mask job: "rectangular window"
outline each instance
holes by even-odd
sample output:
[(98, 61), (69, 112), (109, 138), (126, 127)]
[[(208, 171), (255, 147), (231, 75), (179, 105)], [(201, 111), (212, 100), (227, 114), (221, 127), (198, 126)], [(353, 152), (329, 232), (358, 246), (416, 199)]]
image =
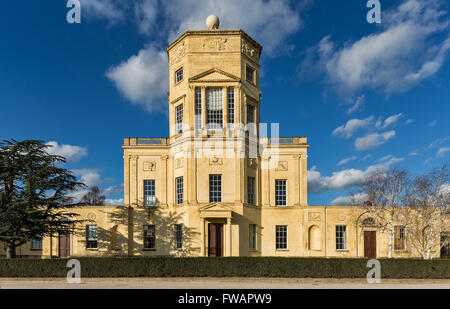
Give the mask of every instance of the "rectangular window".
[(253, 177), (248, 177), (248, 188), (247, 186), (248, 192), (248, 203), (254, 205), (255, 203), (255, 178)]
[(42, 238), (34, 238), (33, 240), (32, 238), (31, 245), (31, 250), (42, 250)]
[(405, 227), (403, 226), (394, 226), (394, 250), (398, 251), (402, 251), (406, 249), (406, 242)]
[(176, 107), (176, 134), (179, 134), (183, 132), (183, 106), (181, 103), (180, 105)]
[(155, 188), (155, 180), (144, 180), (144, 206), (154, 206), (156, 205)]
[(229, 87), (228, 90), (228, 123), (230, 124), (234, 124), (235, 120), (235, 100), (234, 89), (233, 87)]
[(182, 249), (183, 245), (182, 247), (182, 224), (175, 224), (174, 227), (174, 237), (175, 245), (176, 249)]
[(183, 177), (180, 177), (176, 178), (176, 201), (177, 205), (183, 204)]
[(94, 249), (98, 248), (98, 230), (97, 225), (87, 225), (86, 228), (86, 248), (89, 249)]
[(287, 204), (287, 180), (275, 180), (275, 205), (278, 206), (286, 206)]
[(195, 126), (196, 130), (201, 130), (202, 128), (202, 92), (201, 88), (197, 88), (199, 87), (195, 88)]
[(255, 107), (252, 105), (248, 104), (247, 107), (247, 124), (255, 123)]
[(249, 246), (250, 250), (256, 250), (257, 248), (257, 235), (256, 231), (257, 225), (255, 224), (250, 224), (249, 227)]
[(143, 228), (144, 233), (143, 237), (144, 243), (144, 249), (154, 249), (156, 248), (155, 243), (155, 225), (144, 225)]
[(210, 202), (218, 202), (218, 203), (222, 202), (222, 175), (209, 175), (209, 190)]
[(247, 81), (252, 82), (250, 83), (254, 83), (254, 74), (255, 70), (249, 66), (246, 66), (246, 77)]
[(347, 235), (346, 226), (342, 225), (337, 225), (336, 228), (336, 250), (346, 250), (347, 248)]
[(183, 68), (182, 68), (178, 70), (177, 70), (175, 74), (175, 82), (177, 83), (181, 81), (182, 79), (183, 81)]
[(206, 88), (206, 97), (207, 119), (207, 129), (223, 129), (223, 93), (222, 88)]
[(285, 250), (288, 248), (287, 243), (287, 226), (285, 225), (277, 225), (276, 228), (276, 249), (279, 250)]

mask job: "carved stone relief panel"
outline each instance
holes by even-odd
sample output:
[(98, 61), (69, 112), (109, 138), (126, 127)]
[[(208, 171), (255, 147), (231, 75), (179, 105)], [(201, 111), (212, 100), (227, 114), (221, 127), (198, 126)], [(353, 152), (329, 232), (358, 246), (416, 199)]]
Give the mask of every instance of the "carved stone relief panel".
[(279, 161), (277, 166), (276, 169), (278, 171), (287, 171), (288, 169), (288, 162), (286, 161)]
[(211, 157), (209, 161), (209, 164), (212, 165), (221, 165), (223, 164), (223, 160), (224, 159), (220, 158), (213, 156), (215, 157)]
[(183, 159), (181, 158), (177, 159), (175, 161), (175, 169), (182, 168), (183, 166)]
[(180, 44), (175, 50), (172, 55), (170, 59), (170, 65), (172, 65), (180, 61), (183, 56), (185, 55), (186, 49), (186, 42), (184, 41), (180, 43)]
[(256, 60), (258, 60), (258, 54), (257, 50), (253, 48), (253, 46), (244, 39), (242, 39), (242, 53), (245, 54), (250, 57)]
[(308, 221), (321, 221), (321, 214), (316, 212), (312, 212), (308, 213)]
[(216, 51), (226, 50), (228, 40), (224, 38), (207, 38), (209, 39), (204, 39), (202, 42), (202, 48), (205, 49)]
[(155, 171), (156, 169), (156, 162), (154, 161), (147, 161), (143, 163), (143, 167), (144, 171)]

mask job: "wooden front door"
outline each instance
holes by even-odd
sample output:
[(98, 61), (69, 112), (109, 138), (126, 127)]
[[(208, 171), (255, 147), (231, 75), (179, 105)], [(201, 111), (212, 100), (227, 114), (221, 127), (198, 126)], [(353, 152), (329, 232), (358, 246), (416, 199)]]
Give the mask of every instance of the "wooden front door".
[(64, 257), (69, 257), (70, 255), (70, 234), (68, 233), (61, 234), (63, 233), (59, 234), (59, 257), (63, 258)]
[(208, 256), (223, 256), (223, 224), (210, 223), (209, 225), (208, 223)]
[(376, 231), (364, 231), (364, 257), (371, 258), (376, 258)]

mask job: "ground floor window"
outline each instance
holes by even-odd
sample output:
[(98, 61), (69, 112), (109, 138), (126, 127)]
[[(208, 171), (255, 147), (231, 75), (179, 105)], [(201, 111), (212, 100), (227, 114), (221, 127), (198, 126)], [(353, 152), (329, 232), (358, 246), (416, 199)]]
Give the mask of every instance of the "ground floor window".
[(175, 224), (174, 227), (174, 235), (175, 245), (176, 249), (182, 249), (183, 245), (183, 239), (182, 241), (183, 231), (182, 224)]
[(287, 243), (287, 226), (285, 225), (277, 225), (276, 228), (276, 249), (279, 250), (284, 250), (288, 248)]
[(87, 225), (86, 228), (86, 248), (89, 249), (94, 249), (98, 248), (98, 230), (97, 225)]
[(144, 225), (144, 229), (143, 227), (144, 233), (144, 249), (155, 249), (155, 225)]
[(405, 228), (404, 226), (395, 226), (394, 229), (394, 250), (398, 251), (402, 251), (406, 249), (406, 245)]
[(38, 238), (32, 239), (31, 244), (31, 250), (42, 250), (42, 238), (40, 237), (36, 237)]
[(346, 250), (347, 248), (347, 233), (346, 226), (342, 225), (337, 225), (336, 228), (336, 250)]
[(250, 250), (256, 250), (257, 248), (257, 237), (256, 228), (257, 228), (256, 224), (250, 224), (249, 227), (249, 246)]

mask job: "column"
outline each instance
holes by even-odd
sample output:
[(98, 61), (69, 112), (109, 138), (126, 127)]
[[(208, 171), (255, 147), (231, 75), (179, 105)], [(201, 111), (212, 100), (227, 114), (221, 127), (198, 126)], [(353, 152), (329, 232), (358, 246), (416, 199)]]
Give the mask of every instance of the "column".
[[(227, 87), (223, 87), (223, 131), (226, 132), (227, 128), (228, 118), (228, 94)], [(222, 136), (227, 136), (227, 135), (225, 132), (224, 135)]]
[(128, 155), (124, 155), (126, 156), (123, 156), (124, 162), (124, 205), (127, 206), (130, 204), (130, 172), (129, 166), (130, 168), (130, 158)]
[(227, 244), (226, 249), (226, 256), (232, 256), (232, 231), (231, 218), (227, 218), (226, 233)]
[(201, 87), (202, 99), (202, 130), (206, 130), (207, 111), (206, 106), (206, 87), (204, 86)]
[(159, 192), (160, 196), (160, 204), (166, 206), (167, 206), (168, 202), (167, 201), (167, 161), (169, 157), (168, 155), (164, 155), (160, 157), (161, 166), (160, 169), (160, 180), (158, 184), (157, 185), (157, 191)]
[(200, 218), (200, 242), (201, 240), (200, 247), (200, 256), (205, 256), (205, 220), (204, 218)]

